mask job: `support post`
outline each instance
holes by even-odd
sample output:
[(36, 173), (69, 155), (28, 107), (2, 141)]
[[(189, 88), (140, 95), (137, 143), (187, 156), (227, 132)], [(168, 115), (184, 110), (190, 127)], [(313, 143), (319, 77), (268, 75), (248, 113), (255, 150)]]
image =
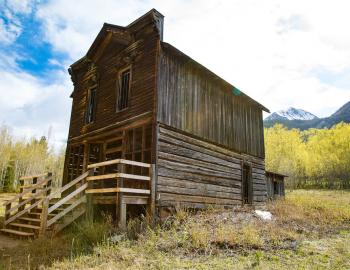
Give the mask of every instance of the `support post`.
[[(8, 220), (10, 218), (11, 214), (10, 212), (7, 212), (11, 209), (12, 203), (8, 203), (6, 206), (5, 213), (5, 217), (4, 221)], [(6, 228), (6, 225), (5, 226)]]
[[(86, 219), (91, 221), (93, 220), (94, 212), (92, 198), (92, 194), (88, 194), (84, 193), (87, 195), (85, 195), (87, 199), (86, 207), (86, 211), (85, 213)], [(88, 176), (93, 176), (94, 174), (94, 169), (90, 169), (89, 172)], [(93, 185), (92, 181), (88, 181), (88, 187), (87, 189), (91, 188), (91, 185)]]
[(42, 209), (40, 225), (40, 229), (39, 236), (43, 236), (46, 232), (47, 223), (48, 213), (49, 202), (48, 198), (44, 198), (42, 204)]
[(151, 191), (149, 202), (147, 206), (147, 211), (148, 219), (151, 225), (153, 226), (155, 221), (155, 200), (156, 196), (155, 192), (156, 188), (156, 173), (155, 164), (151, 164), (151, 166), (149, 169), (150, 182), (149, 183), (150, 193)]
[[(19, 180), (20, 184), (20, 188), (19, 192), (20, 194), (23, 193), (24, 180)], [(25, 205), (24, 205), (18, 208), (18, 212), (22, 211), (23, 209), (24, 211)], [(22, 203), (23, 199), (24, 200), (21, 196), (18, 200), (18, 204)]]
[(44, 197), (42, 203), (42, 211), (41, 216), (40, 227), (39, 236), (43, 236), (46, 233), (47, 225), (48, 214), (49, 202), (50, 204), (48, 196), (50, 195), (51, 191), (52, 178), (52, 174), (50, 171), (47, 175), (48, 183), (45, 185), (46, 191), (43, 195)]
[[(116, 216), (118, 219), (118, 225), (122, 230), (126, 228), (126, 205), (124, 205), (123, 200), (123, 193), (119, 192), (117, 192), (116, 196), (117, 196), (116, 201), (117, 205), (116, 208)], [(120, 163), (119, 165), (118, 163), (118, 173), (123, 173), (124, 171), (124, 165)], [(123, 187), (123, 179), (121, 178), (117, 178), (117, 187)]]

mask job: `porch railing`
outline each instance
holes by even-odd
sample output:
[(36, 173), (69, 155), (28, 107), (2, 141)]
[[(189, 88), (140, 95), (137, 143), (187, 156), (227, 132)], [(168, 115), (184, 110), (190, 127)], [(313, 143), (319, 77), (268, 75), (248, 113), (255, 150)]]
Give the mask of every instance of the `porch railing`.
[(52, 173), (46, 173), (44, 174), (36, 175), (24, 177), (20, 178), (20, 193), (4, 203), (5, 209), (5, 218), (4, 223), (5, 227), (10, 223), (16, 219), (30, 212), (32, 209), (37, 208), (50, 193), (51, 189), (52, 177)]
[[(107, 161), (88, 165), (88, 169), (97, 170), (95, 169), (118, 164), (117, 172), (95, 175), (87, 177), (87, 182), (98, 181), (111, 180), (116, 179), (117, 181), (113, 187), (103, 188), (93, 188), (92, 186), (87, 189), (86, 193), (90, 194), (103, 193), (128, 193), (150, 195), (151, 193), (151, 189), (148, 183), (148, 189), (140, 188), (129, 188), (124, 186), (123, 179), (131, 179), (137, 181), (147, 182), (150, 183), (152, 173), (151, 164), (140, 162), (122, 159), (116, 159)], [(135, 174), (125, 173), (125, 168), (124, 170), (123, 165), (127, 165), (139, 167), (144, 168), (149, 168), (148, 176)]]

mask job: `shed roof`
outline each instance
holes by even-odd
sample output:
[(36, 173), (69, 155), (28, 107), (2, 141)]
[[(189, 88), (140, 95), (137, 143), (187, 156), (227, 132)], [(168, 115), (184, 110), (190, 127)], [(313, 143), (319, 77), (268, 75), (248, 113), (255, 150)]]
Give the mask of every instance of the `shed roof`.
[(286, 175), (274, 172), (269, 171), (265, 171), (266, 175), (272, 175), (284, 177), (288, 177), (288, 175)]

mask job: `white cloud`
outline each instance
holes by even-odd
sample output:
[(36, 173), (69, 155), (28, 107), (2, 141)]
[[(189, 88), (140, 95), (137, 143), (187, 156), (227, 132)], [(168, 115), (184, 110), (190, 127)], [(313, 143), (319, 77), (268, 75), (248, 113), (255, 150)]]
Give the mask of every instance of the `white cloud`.
[(57, 80), (48, 85), (45, 84), (36, 78), (24, 72), (14, 70), (10, 71), (0, 70), (0, 94), (2, 98), (0, 100), (0, 107), (1, 123), (12, 127), (15, 135), (28, 138), (33, 136), (38, 137), (46, 135), (51, 126), (56, 141), (51, 141), (54, 145), (58, 146), (63, 144), (67, 138), (69, 122), (70, 102), (69, 95), (72, 88), (70, 84), (68, 76), (62, 74), (62, 72), (57, 72), (56, 75)]
[[(42, 20), (46, 30), (46, 36), (56, 50), (67, 53), (73, 62), (85, 54), (104, 22), (126, 25), (148, 10), (154, 7), (165, 15), (165, 39), (239, 88), (274, 111), (289, 106), (301, 107), (321, 116), (331, 113), (345, 101), (350, 99), (350, 89), (342, 89), (325, 83), (310, 71), (320, 68), (331, 71), (335, 75), (350, 66), (350, 34), (345, 27), (350, 24), (350, 17), (347, 13), (350, 3), (346, 1), (280, 1), (276, 0), (262, 1), (255, 0), (243, 1), (211, 1), (207, 0), (179, 1), (105, 1), (97, 6), (95, 1), (84, 1), (74, 9), (68, 0), (62, 1), (51, 1), (40, 7), (37, 16)], [(314, 103), (304, 102), (305, 98), (312, 96)], [(329, 96), (335, 97), (328, 101)]]

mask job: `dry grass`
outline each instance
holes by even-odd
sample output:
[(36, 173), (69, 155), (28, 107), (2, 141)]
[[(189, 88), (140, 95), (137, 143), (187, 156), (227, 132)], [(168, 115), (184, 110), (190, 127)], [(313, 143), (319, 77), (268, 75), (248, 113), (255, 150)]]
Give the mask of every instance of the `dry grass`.
[[(245, 269), (249, 268), (268, 269), (350, 269), (350, 260), (350, 192), (326, 191), (307, 191), (301, 190), (287, 193), (287, 198), (270, 204), (266, 207), (273, 213), (274, 217), (273, 221), (263, 221), (253, 214), (252, 209), (238, 208), (233, 211), (225, 211), (213, 209), (195, 214), (191, 214), (186, 211), (180, 211), (164, 225), (152, 229), (147, 228), (143, 222), (134, 221), (129, 224), (129, 230), (125, 237), (115, 245), (106, 239), (105, 226), (96, 224), (87, 226), (81, 230), (73, 229), (76, 241), (72, 246), (72, 235), (60, 240), (60, 250), (62, 254), (52, 254), (52, 249), (40, 250), (34, 250), (35, 240), (27, 250), (26, 256), (39, 252), (43, 257), (46, 251), (47, 262), (43, 264), (48, 265), (55, 261), (50, 269), (207, 269)], [(42, 242), (42, 247), (49, 245)], [(32, 263), (32, 267), (39, 265)], [(88, 238), (85, 234), (91, 234)], [(24, 262), (26, 257), (22, 256)]]

